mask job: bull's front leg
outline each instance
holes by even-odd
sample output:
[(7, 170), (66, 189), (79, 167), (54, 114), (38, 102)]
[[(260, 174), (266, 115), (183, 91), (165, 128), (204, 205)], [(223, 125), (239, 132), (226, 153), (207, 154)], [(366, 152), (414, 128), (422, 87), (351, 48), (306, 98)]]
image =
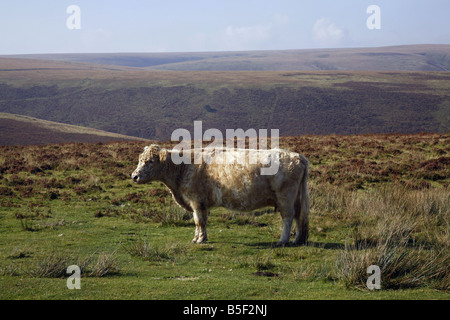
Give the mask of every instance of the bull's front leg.
[(194, 208), (193, 217), (194, 215), (194, 220), (196, 227), (195, 231), (195, 235), (192, 241), (192, 243), (203, 243), (207, 241), (207, 233), (206, 228), (208, 217), (208, 210), (199, 208)]

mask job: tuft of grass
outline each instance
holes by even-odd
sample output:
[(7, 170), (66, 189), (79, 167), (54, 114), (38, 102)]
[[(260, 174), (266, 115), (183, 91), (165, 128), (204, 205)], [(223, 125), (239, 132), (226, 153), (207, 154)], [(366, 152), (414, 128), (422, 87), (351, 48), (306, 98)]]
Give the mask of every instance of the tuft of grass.
[(16, 265), (11, 263), (11, 264), (8, 265), (0, 268), (0, 276), (7, 276), (5, 275), (12, 276), (17, 276), (21, 275), (21, 273), (19, 267)]
[(412, 288), (424, 286), (429, 286), (437, 289), (446, 290), (450, 290), (450, 272), (448, 268), (450, 261), (448, 250), (427, 250), (422, 247), (416, 248), (411, 248), (403, 244), (391, 245), (385, 244), (368, 248), (363, 246), (358, 247), (347, 245), (337, 261), (337, 269), (341, 279), (343, 280), (347, 287), (353, 287), (366, 288), (366, 281), (368, 276), (366, 272), (367, 268), (371, 265), (379, 266), (381, 271), (381, 289), (399, 289)]
[(253, 261), (252, 266), (256, 268), (257, 272), (260, 272), (272, 270), (275, 268), (275, 264), (272, 261), (271, 255), (263, 255), (257, 254)]
[(63, 278), (66, 274), (67, 267), (72, 264), (70, 261), (70, 257), (56, 253), (52, 253), (41, 260), (33, 267), (27, 272), (30, 276), (34, 277), (43, 278)]
[(164, 226), (182, 226), (187, 224), (192, 218), (192, 214), (187, 211), (176, 204), (170, 199), (169, 205), (164, 207), (163, 210), (159, 210), (154, 213), (154, 221), (160, 223)]
[(76, 265), (80, 267), (82, 277), (102, 277), (119, 273), (119, 268), (116, 255), (116, 251), (110, 253), (103, 252), (98, 255), (97, 259), (93, 259), (95, 253), (85, 258), (80, 258), (61, 253), (52, 253), (45, 256), (38, 262), (34, 265), (28, 267), (25, 271), (25, 273), (33, 277), (42, 278), (62, 278), (67, 276), (67, 268), (71, 265)]
[(28, 250), (24, 248), (20, 247), (15, 247), (17, 248), (14, 248), (8, 257), (8, 258), (13, 259), (20, 259), (27, 258), (31, 256), (31, 252)]
[[(349, 231), (344, 250), (337, 255), (334, 276), (344, 282), (347, 287), (366, 288), (367, 269), (371, 264), (381, 267), (382, 289), (401, 289), (427, 286), (448, 291), (450, 273), (448, 267), (450, 262), (448, 220), (450, 214), (448, 189), (431, 189), (413, 190), (400, 184), (385, 184), (375, 189), (354, 191), (338, 189), (328, 185), (312, 185), (312, 210), (319, 213), (316, 222), (322, 228), (332, 229), (339, 225), (347, 225)], [(299, 278), (306, 272), (300, 272)]]
[(377, 265), (381, 271), (381, 285), (383, 289), (400, 289), (427, 286), (444, 290), (450, 290), (450, 271), (448, 267), (450, 262), (450, 253), (447, 245), (436, 241), (431, 247), (416, 243), (414, 236), (419, 222), (413, 220), (403, 212), (403, 215), (396, 215), (390, 212), (391, 215), (383, 215), (372, 228), (361, 231), (356, 229), (354, 233), (354, 245), (346, 243), (345, 248), (337, 259), (337, 270), (347, 287), (365, 287), (367, 276), (366, 270), (371, 265)]
[(163, 245), (151, 243), (151, 242), (145, 239), (140, 238), (123, 246), (128, 253), (132, 256), (140, 257), (147, 261), (152, 262), (160, 262), (169, 261), (175, 263), (179, 258), (182, 254), (186, 252), (187, 247), (178, 243), (170, 243)]
[(34, 223), (32, 220), (24, 218), (20, 218), (22, 219), (19, 219), (21, 226), (22, 230), (25, 231), (29, 231), (33, 232), (38, 231), (42, 228), (41, 227)]
[(117, 262), (116, 250), (115, 252), (109, 253), (103, 252), (99, 254), (96, 261), (90, 266), (88, 271), (86, 275), (90, 277), (103, 277), (107, 275), (119, 274), (118, 260)]

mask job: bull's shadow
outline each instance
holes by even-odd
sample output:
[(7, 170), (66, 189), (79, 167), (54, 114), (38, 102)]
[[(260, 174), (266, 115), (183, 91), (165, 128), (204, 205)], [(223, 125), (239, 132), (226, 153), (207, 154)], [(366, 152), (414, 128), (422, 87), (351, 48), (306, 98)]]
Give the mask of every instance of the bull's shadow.
[[(320, 248), (330, 250), (341, 250), (345, 248), (345, 245), (340, 243), (324, 242), (325, 243), (320, 242), (308, 241), (307, 244), (303, 245), (295, 245), (291, 243), (286, 244), (284, 247), (309, 247)], [(260, 249), (278, 248), (281, 246), (277, 246), (277, 242), (258, 242), (254, 243), (245, 243), (244, 245), (251, 247), (254, 247)]]

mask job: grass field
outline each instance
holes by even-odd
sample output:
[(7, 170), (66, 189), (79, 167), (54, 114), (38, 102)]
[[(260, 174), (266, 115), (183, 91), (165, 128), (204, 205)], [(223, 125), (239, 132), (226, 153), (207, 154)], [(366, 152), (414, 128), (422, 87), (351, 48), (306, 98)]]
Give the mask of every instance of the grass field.
[[(309, 243), (305, 246), (279, 248), (275, 246), (281, 232), (281, 220), (278, 213), (269, 208), (249, 213), (232, 212), (221, 208), (212, 210), (208, 226), (209, 243), (200, 245), (190, 244), (195, 227), (191, 217), (173, 203), (167, 190), (159, 183), (135, 185), (129, 179), (145, 142), (120, 142), (105, 144), (67, 144), (40, 146), (12, 146), (0, 148), (0, 299), (377, 299), (449, 299), (450, 274), (449, 269), (449, 166), (450, 138), (447, 134), (391, 135), (309, 136), (280, 138), (280, 146), (304, 154), (312, 162), (309, 184), (311, 203)], [(381, 290), (369, 291), (366, 286), (368, 265), (378, 265), (381, 270)], [(70, 264), (81, 267), (81, 290), (68, 290), (66, 269)]]

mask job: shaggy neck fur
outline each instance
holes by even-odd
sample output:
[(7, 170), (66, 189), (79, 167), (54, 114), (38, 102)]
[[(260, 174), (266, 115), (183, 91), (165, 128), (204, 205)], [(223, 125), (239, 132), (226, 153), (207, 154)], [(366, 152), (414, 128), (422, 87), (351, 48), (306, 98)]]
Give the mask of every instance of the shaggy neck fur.
[(166, 153), (164, 159), (161, 159), (162, 169), (163, 174), (160, 180), (162, 182), (168, 187), (172, 194), (176, 202), (186, 210), (191, 212), (193, 211), (189, 204), (186, 203), (183, 198), (180, 191), (180, 187), (184, 175), (183, 174), (187, 168), (188, 164), (182, 163), (177, 165), (172, 162), (170, 151), (164, 150)]

